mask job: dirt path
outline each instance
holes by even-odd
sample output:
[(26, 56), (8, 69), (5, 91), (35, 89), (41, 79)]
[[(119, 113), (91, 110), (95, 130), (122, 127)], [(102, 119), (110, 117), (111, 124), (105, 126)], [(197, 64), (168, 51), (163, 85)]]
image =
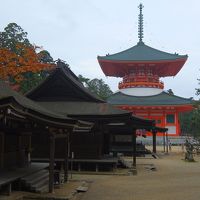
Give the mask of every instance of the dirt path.
[[(183, 156), (184, 155), (176, 154), (172, 155), (165, 156), (160, 159), (137, 159), (138, 164), (137, 166), (138, 172), (138, 176), (102, 176), (98, 175), (94, 176), (82, 176), (81, 178), (93, 181), (87, 193), (85, 193), (80, 199), (84, 200), (139, 200), (200, 200), (200, 161), (199, 157), (194, 157), (198, 162), (190, 163), (186, 162), (182, 160)], [(145, 168), (151, 164), (152, 164), (158, 169), (155, 171), (150, 171)]]

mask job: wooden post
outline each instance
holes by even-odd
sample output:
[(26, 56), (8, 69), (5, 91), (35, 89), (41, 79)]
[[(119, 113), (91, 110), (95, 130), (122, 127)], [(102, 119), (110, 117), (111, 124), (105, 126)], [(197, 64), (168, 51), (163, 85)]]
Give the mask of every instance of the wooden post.
[(97, 162), (96, 164), (95, 171), (98, 172), (99, 171), (99, 167)]
[(54, 192), (54, 170), (55, 154), (55, 137), (52, 133), (52, 136), (51, 134), (49, 138), (50, 140), (50, 157), (49, 161), (50, 159), (49, 168), (49, 192), (52, 193)]
[(23, 161), (25, 161), (24, 158), (25, 154), (23, 153), (25, 153), (23, 148), (22, 147), (22, 135), (18, 135), (18, 158), (17, 162), (19, 167), (24, 167), (25, 162)]
[(169, 148), (168, 139), (168, 133), (166, 131), (166, 153), (168, 153), (168, 146)]
[(136, 145), (136, 129), (134, 129), (133, 132), (132, 137), (133, 151), (133, 167), (136, 167), (136, 150), (137, 152)]
[(165, 148), (166, 144), (165, 139), (165, 131), (163, 134), (163, 143), (164, 151), (165, 153)]
[(8, 191), (6, 192), (8, 196), (10, 196), (12, 191), (12, 186), (10, 182), (7, 186), (6, 190)]
[(152, 137), (153, 141), (153, 153), (156, 153), (157, 149), (156, 151), (156, 131), (154, 129), (152, 132), (153, 139)]
[(31, 134), (27, 137), (29, 137), (28, 146), (28, 156), (27, 154), (28, 158), (28, 164), (29, 166), (31, 162), (31, 158), (32, 144), (32, 135)]
[(68, 147), (69, 137), (69, 133), (68, 131), (67, 136), (65, 139), (65, 150), (64, 161), (65, 159), (64, 164), (64, 169), (65, 177), (65, 181), (68, 181), (68, 177), (69, 167), (69, 158)]
[(98, 125), (97, 134), (99, 138), (100, 136), (100, 143), (98, 144), (99, 146), (98, 158), (101, 158), (104, 153), (104, 144), (105, 146), (104, 141), (104, 131), (102, 123), (99, 122)]
[(0, 169), (4, 168), (4, 151), (5, 141), (5, 137), (4, 132), (0, 132), (0, 139), (1, 137), (0, 142)]

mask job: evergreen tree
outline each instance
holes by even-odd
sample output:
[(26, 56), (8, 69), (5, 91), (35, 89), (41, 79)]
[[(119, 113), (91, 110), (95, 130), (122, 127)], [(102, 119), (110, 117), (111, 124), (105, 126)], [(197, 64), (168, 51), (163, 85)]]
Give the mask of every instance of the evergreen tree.
[(113, 94), (113, 93), (110, 88), (102, 79), (98, 79), (96, 78), (91, 80), (82, 76), (83, 75), (78, 75), (79, 79), (89, 91), (96, 95), (102, 99), (105, 100), (110, 96)]
[(0, 32), (0, 47), (1, 49), (4, 48), (10, 51), (15, 53), (20, 56), (21, 56), (21, 52), (17, 47), (18, 44), (20, 43), (24, 45), (26, 47), (32, 47), (32, 46), (29, 41), (27, 37), (27, 32), (24, 31), (20, 26), (15, 23), (9, 23), (4, 29), (4, 31)]

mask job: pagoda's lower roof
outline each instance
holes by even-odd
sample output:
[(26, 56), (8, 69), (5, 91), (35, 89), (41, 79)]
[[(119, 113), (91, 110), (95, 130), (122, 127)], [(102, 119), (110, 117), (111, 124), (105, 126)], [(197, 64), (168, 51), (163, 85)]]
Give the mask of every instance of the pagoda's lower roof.
[(184, 64), (187, 59), (188, 55), (179, 55), (176, 53), (173, 54), (158, 50), (153, 48), (146, 45), (142, 42), (139, 42), (138, 44), (124, 51), (115, 54), (103, 56), (98, 56), (98, 60), (101, 67), (106, 76), (113, 76), (122, 77), (133, 69), (144, 66), (149, 67), (158, 71), (158, 75), (163, 76), (175, 76), (180, 70)]
[(119, 106), (123, 105), (136, 106), (168, 106), (166, 105), (174, 106), (178, 106), (193, 105), (194, 101), (192, 98), (184, 98), (170, 94), (166, 92), (163, 92), (157, 95), (149, 96), (132, 96), (124, 94), (120, 92), (117, 92), (108, 98), (108, 103), (115, 105), (119, 105)]

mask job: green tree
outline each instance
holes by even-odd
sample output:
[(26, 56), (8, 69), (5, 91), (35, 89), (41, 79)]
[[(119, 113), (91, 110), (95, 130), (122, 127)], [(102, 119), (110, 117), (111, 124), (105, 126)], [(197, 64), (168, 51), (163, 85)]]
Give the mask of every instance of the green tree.
[(47, 50), (43, 50), (38, 53), (39, 61), (42, 63), (53, 63), (54, 61), (50, 54)]
[[(195, 110), (192, 112), (191, 116), (192, 114), (191, 121), (191, 127), (193, 135), (197, 137), (200, 137), (200, 100), (199, 100), (195, 102), (195, 106), (194, 104)], [(199, 96), (200, 94), (200, 88), (195, 88), (196, 92), (196, 95)], [(200, 79), (196, 79), (198, 80), (198, 84), (200, 85)]]
[[(190, 112), (182, 113), (180, 114), (179, 119), (180, 119), (181, 131), (183, 134), (187, 134), (191, 135), (195, 137), (200, 137), (200, 101), (196, 101), (194, 105), (194, 110)], [(200, 88), (196, 88), (196, 95), (200, 96)], [(197, 79), (199, 82), (200, 85), (200, 79)]]
[(79, 79), (89, 91), (101, 98), (101, 99), (106, 100), (109, 96), (113, 94), (113, 93), (110, 88), (102, 79), (98, 79), (96, 78), (91, 80), (82, 76), (83, 75), (78, 75)]
[(24, 31), (20, 26), (15, 23), (9, 23), (4, 29), (4, 31), (0, 32), (0, 48), (5, 48), (11, 51), (12, 52), (16, 53), (17, 55), (21, 55), (21, 53), (17, 47), (17, 44), (21, 43), (25, 46), (28, 47), (32, 47), (32, 46), (29, 41), (27, 37), (27, 32)]
[(195, 117), (196, 113), (193, 111), (189, 112), (180, 113), (179, 116), (181, 131), (182, 135), (193, 135), (193, 136), (197, 134), (197, 130), (196, 126), (197, 127), (195, 123)]
[(86, 78), (81, 75), (78, 75), (79, 80), (83, 83), (85, 87), (88, 87), (88, 82), (91, 80), (88, 78)]

